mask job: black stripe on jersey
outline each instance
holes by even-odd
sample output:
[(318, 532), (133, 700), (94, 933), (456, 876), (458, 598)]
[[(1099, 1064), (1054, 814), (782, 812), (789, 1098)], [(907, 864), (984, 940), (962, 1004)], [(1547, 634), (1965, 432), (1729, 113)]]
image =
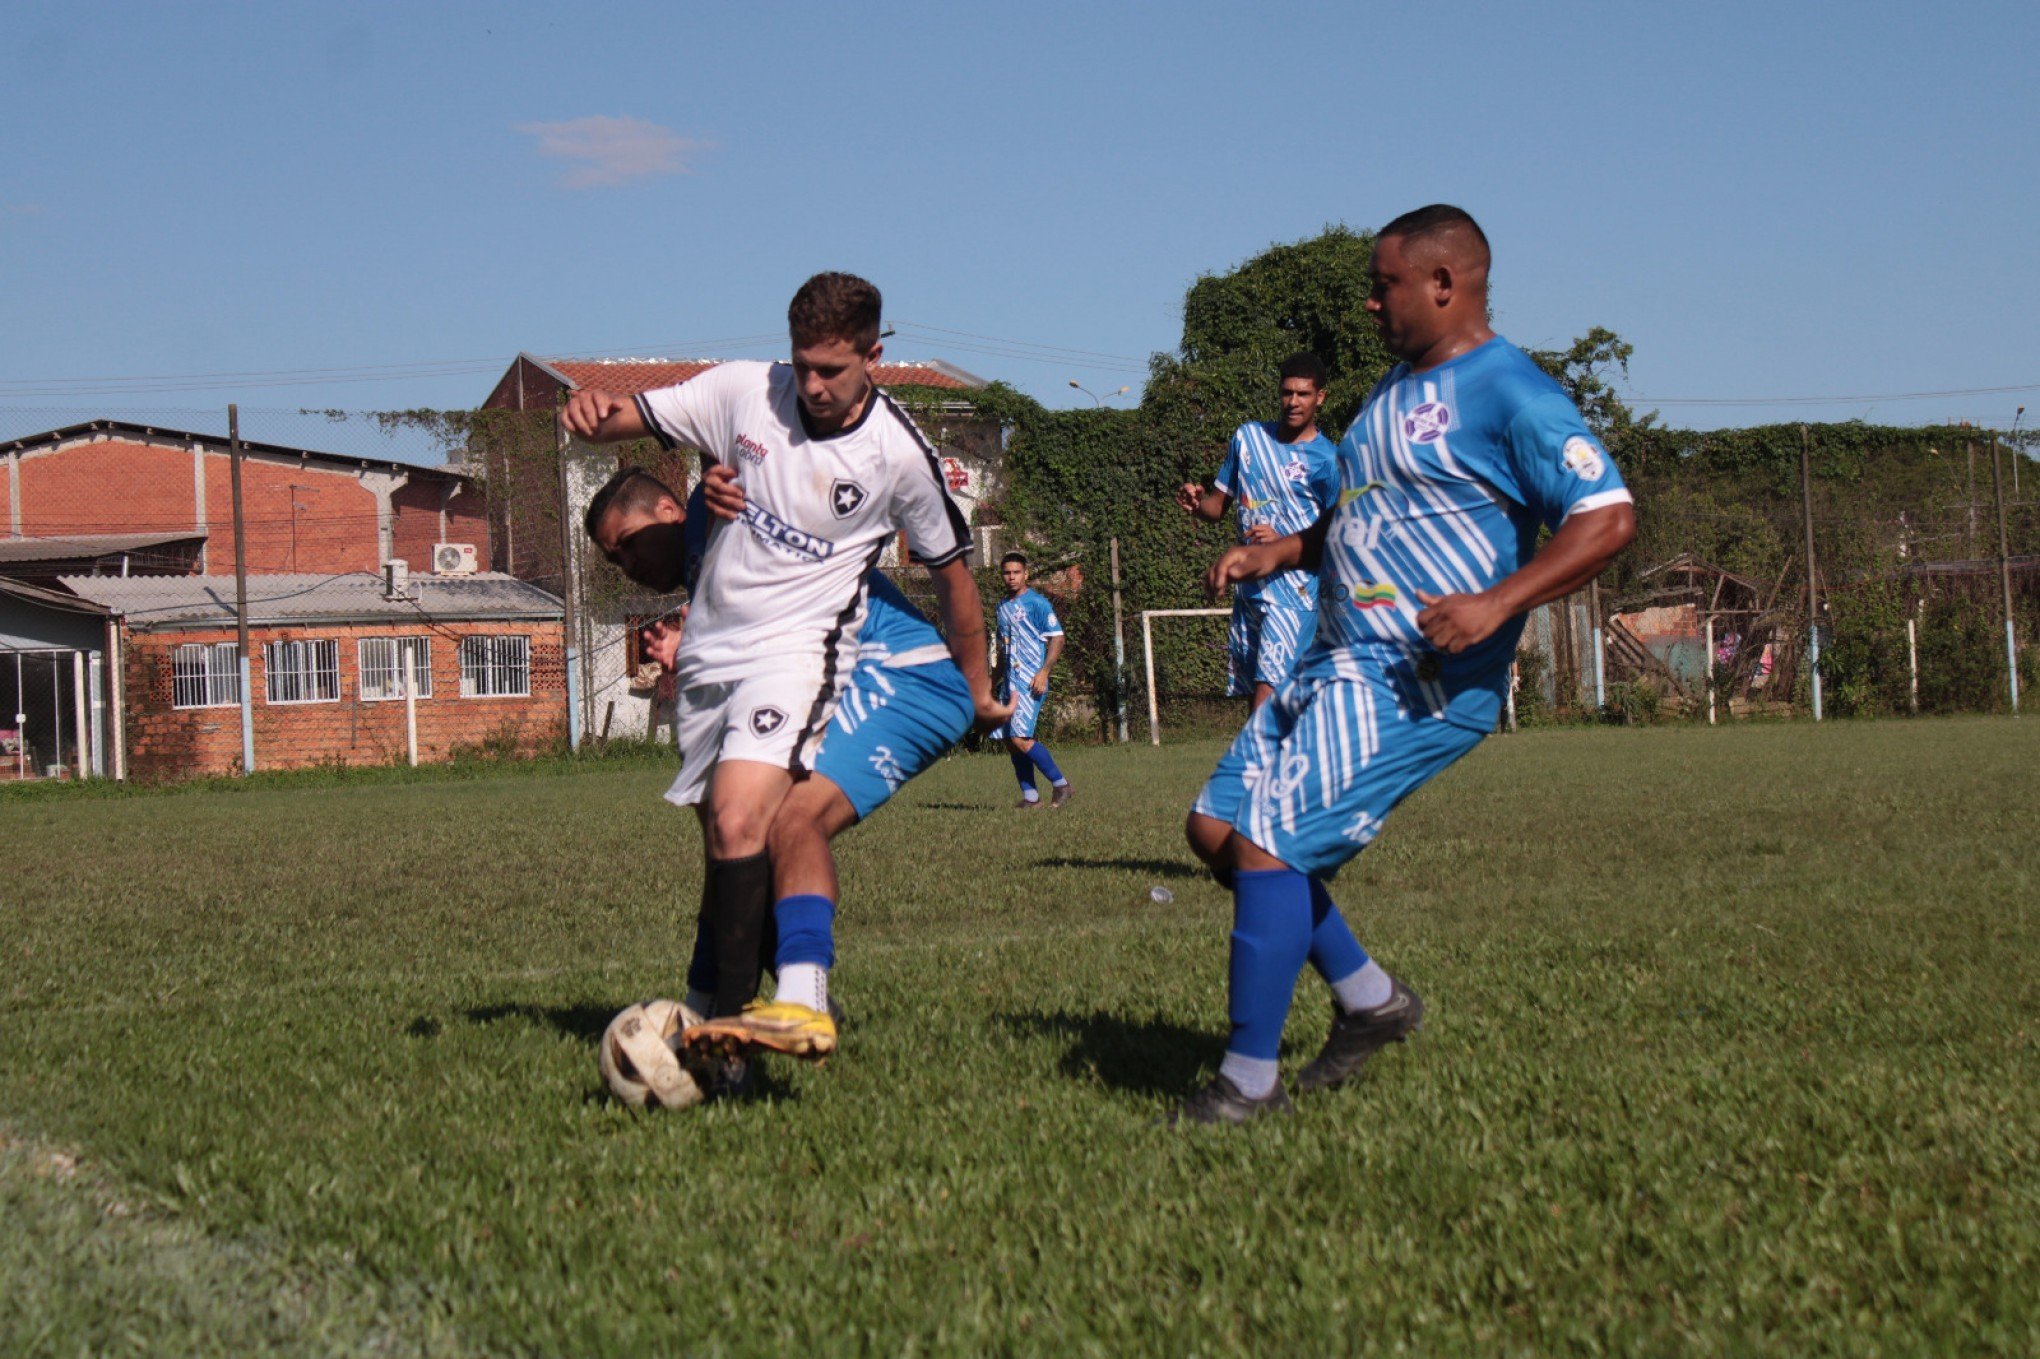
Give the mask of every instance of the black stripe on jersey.
[(789, 769), (797, 778), (810, 772), (801, 759), (802, 750), (818, 727), (835, 691), (843, 632), (862, 606), (866, 595), (866, 576), (883, 554), (885, 541), (881, 540), (874, 548), (858, 578), (851, 599), (838, 615), (824, 641), (825, 658), (823, 679), (789, 757)]
[(665, 450), (672, 451), (680, 445), (669, 435), (654, 415), (642, 393), (633, 396), (632, 400), (643, 424)]
[(919, 564), (929, 567), (941, 566), (968, 554), (972, 549), (972, 540), (967, 523), (949, 492), (936, 450), (911, 418), (884, 389), (876, 389), (878, 397), (909, 432), (921, 449), (947, 512), (947, 516), (958, 545), (947, 552), (931, 556), (909, 553), (910, 559)]

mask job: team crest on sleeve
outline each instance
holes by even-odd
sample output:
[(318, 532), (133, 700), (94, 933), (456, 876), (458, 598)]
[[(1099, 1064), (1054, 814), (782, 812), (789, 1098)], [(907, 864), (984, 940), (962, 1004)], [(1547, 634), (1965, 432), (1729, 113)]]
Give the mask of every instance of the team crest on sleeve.
[(1427, 443), (1433, 442), (1446, 433), (1451, 426), (1451, 415), (1448, 407), (1439, 402), (1426, 402), (1417, 406), (1403, 418), (1403, 432), (1412, 442)]
[(1567, 440), (1563, 448), (1562, 458), (1565, 466), (1581, 479), (1591, 481), (1599, 480), (1605, 472), (1605, 463), (1602, 456), (1589, 440), (1582, 436), (1576, 435)]
[(846, 518), (856, 513), (868, 500), (868, 493), (859, 483), (846, 479), (838, 479), (833, 482), (831, 490), (831, 508), (835, 518)]
[(762, 739), (770, 736), (782, 727), (787, 719), (785, 713), (775, 707), (763, 706), (751, 710), (747, 720), (750, 730), (754, 736)]

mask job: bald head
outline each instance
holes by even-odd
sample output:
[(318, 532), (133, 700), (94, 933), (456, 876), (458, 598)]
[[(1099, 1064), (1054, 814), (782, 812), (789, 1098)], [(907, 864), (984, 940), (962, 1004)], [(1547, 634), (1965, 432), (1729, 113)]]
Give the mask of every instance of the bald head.
[(1460, 208), (1438, 204), (1401, 215), (1379, 230), (1369, 269), (1371, 289), (1366, 309), (1375, 317), (1388, 350), (1421, 369), (1450, 358), (1493, 337), (1487, 322), (1487, 285), (1490, 256), (1486, 237), (1472, 217)]
[(1483, 231), (1471, 215), (1456, 206), (1433, 204), (1401, 215), (1380, 229), (1378, 237), (1400, 237), (1405, 255), (1412, 263), (1425, 268), (1441, 266), (1452, 270), (1465, 287), (1484, 287), (1491, 260), (1490, 247)]

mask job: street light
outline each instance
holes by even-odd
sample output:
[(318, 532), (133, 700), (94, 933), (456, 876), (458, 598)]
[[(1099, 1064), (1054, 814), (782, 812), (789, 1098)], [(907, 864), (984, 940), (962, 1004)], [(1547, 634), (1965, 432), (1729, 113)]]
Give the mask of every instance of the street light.
[[(1072, 388), (1082, 392), (1093, 400), (1095, 407), (1102, 408), (1103, 402), (1097, 395), (1081, 385), (1076, 379), (1070, 379), (1067, 384)], [(1117, 398), (1126, 394), (1132, 389), (1124, 385), (1107, 395), (1107, 399)]]

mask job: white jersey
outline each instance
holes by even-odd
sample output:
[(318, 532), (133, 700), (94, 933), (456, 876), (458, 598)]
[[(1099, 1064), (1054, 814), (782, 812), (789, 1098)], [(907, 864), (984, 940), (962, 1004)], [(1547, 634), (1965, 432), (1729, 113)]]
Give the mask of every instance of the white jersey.
[(858, 422), (826, 437), (808, 433), (790, 363), (721, 363), (681, 385), (643, 393), (634, 399), (647, 427), (668, 447), (686, 445), (735, 470), (747, 504), (741, 521), (717, 523), (711, 532), (675, 667), (682, 689), (810, 665), (818, 668), (825, 687), (849, 676), (866, 610), (865, 577), (895, 533), (903, 533), (912, 559), (934, 567), (958, 559), (970, 550), (969, 529), (947, 489), (935, 451), (901, 408), (876, 388)]

